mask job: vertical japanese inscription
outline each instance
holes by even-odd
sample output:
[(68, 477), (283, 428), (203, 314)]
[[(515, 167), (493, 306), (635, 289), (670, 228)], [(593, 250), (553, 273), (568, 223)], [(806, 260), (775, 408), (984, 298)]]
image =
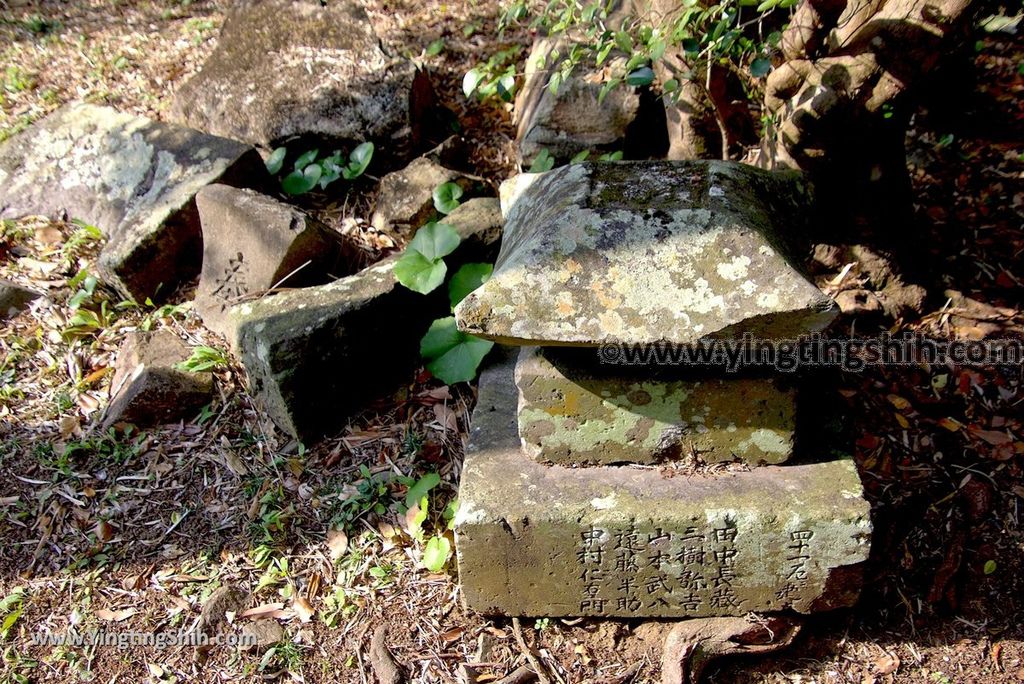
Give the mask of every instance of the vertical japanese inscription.
[(224, 269), (222, 275), (215, 281), (216, 287), (210, 294), (220, 302), (222, 312), (237, 299), (249, 293), (247, 278), (248, 266), (244, 261), (244, 256), (242, 252), (238, 252), (234, 257), (230, 257), (227, 265)]
[(811, 559), (810, 542), (814, 535), (813, 530), (802, 529), (789, 532), (789, 539), (786, 548), (784, 586), (776, 593), (776, 597), (781, 600), (789, 600), (807, 586), (809, 577), (808, 568)]

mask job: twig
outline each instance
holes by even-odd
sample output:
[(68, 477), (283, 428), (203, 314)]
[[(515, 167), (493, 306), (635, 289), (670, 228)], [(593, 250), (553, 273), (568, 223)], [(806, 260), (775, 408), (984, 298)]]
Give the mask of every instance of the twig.
[(539, 681), (543, 684), (550, 684), (550, 679), (547, 675), (546, 669), (526, 643), (522, 630), (519, 618), (513, 618), (512, 623), (514, 636), (523, 654), (536, 673)]

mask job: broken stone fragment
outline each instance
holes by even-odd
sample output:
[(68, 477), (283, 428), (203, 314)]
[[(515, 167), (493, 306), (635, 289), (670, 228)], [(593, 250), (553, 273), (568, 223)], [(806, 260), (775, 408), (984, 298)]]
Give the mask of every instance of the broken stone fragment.
[(230, 331), (226, 321), (227, 308), (250, 295), (261, 294), (272, 288), (293, 288), (322, 284), (357, 270), (358, 250), (345, 242), (343, 236), (291, 206), (256, 192), (223, 185), (211, 185), (198, 192), (196, 199), (203, 232), (203, 266), (196, 294), (196, 309), (209, 329), (225, 335)]
[[(636, 90), (625, 86), (614, 88), (599, 102), (602, 85), (601, 78), (591, 78), (578, 70), (562, 82), (556, 94), (548, 86), (551, 74), (556, 71), (561, 60), (551, 55), (556, 49), (566, 56), (569, 51), (560, 39), (545, 37), (536, 40), (527, 61), (523, 86), (516, 98), (514, 111), (521, 156), (528, 165), (542, 150), (546, 150), (557, 159), (567, 161), (581, 151), (622, 151), (625, 146), (627, 131), (638, 115), (641, 102)], [(623, 58), (613, 58), (612, 62), (624, 62)], [(644, 131), (649, 137), (652, 131)]]
[(213, 387), (212, 373), (181, 370), (176, 366), (189, 358), (191, 349), (170, 331), (161, 330), (154, 332), (133, 332), (128, 334), (118, 351), (115, 363), (115, 372), (110, 391), (111, 398), (103, 419), (104, 429), (120, 422), (130, 423), (142, 427), (176, 421), (191, 414), (210, 401)]
[(264, 651), (285, 639), (286, 635), (284, 628), (273, 619), (258, 619), (243, 625), (240, 632), (240, 637), (244, 650), (252, 652)]
[(0, 321), (6, 320), (15, 316), (26, 308), (35, 300), (41, 296), (39, 292), (5, 280), (0, 280)]
[(735, 339), (747, 332), (760, 339), (791, 340), (828, 326), (837, 313), (834, 303), (803, 275), (791, 251), (808, 207), (805, 187), (797, 175), (765, 172), (736, 162), (698, 162), (577, 163), (547, 173), (522, 175), (503, 186), (502, 198), (506, 219), (505, 236), (492, 278), (458, 305), (456, 315), (461, 330), (501, 342), (536, 345), (667, 344), (686, 345), (705, 338)]
[(175, 285), (193, 277), (199, 272), (202, 242), (193, 196), (208, 183), (261, 183), (267, 174), (259, 155), (248, 145), (173, 125), (121, 113), (107, 107), (79, 104), (62, 108), (0, 146), (0, 217), (14, 217), (32, 214), (53, 215), (63, 212), (98, 228), (108, 237), (99, 259), (100, 268), (115, 287), (139, 301), (172, 291)]
[[(283, 431), (306, 441), (340, 428), (345, 420), (369, 401), (396, 387), (419, 362), (419, 341), (433, 319), (447, 315), (450, 305), (443, 287), (425, 297), (400, 285), (391, 271), (398, 257), (392, 257), (360, 272), (325, 285), (294, 290), (231, 307), (229, 340), (237, 350), (250, 378), (251, 387), (267, 414)], [(491, 259), (500, 235), (501, 216), (496, 199), (474, 199), (457, 209), (445, 219), (464, 237), (461, 246), (445, 260), (452, 274), (463, 264)]]
[(468, 608), (486, 615), (537, 616), (668, 617), (741, 616), (752, 612), (792, 610), (809, 613), (853, 605), (859, 593), (872, 530), (868, 505), (852, 460), (837, 460), (805, 465), (773, 466), (710, 477), (666, 477), (656, 469), (608, 466), (582, 469), (540, 464), (522, 453), (517, 433), (515, 392), (511, 360), (483, 372), (459, 490), (460, 506), (455, 522), (456, 544), (463, 595)]
[[(757, 377), (700, 377), (683, 379), (646, 373), (643, 377), (585, 363), (580, 353), (565, 353), (555, 349), (523, 348), (516, 366), (515, 379), (519, 395), (518, 428), (525, 452), (539, 461), (567, 465), (584, 465), (626, 463), (651, 464), (669, 460), (691, 459), (709, 463), (738, 461), (751, 465), (780, 464), (792, 454), (796, 404), (795, 390), (783, 388), (777, 379)], [(586, 354), (588, 361), (597, 355)]]
[(353, 2), (341, 0), (327, 4), (313, 1), (269, 0), (257, 3), (241, 3), (227, 13), (217, 46), (199, 72), (176, 91), (171, 117), (195, 128), (270, 148), (295, 137), (340, 143), (377, 142), (379, 151), (387, 156), (394, 147), (409, 143), (415, 70), (410, 61), (384, 53), (366, 12)]
[(390, 229), (402, 235), (411, 235), (437, 213), (434, 206), (433, 193), (437, 187), (447, 182), (456, 182), (466, 191), (472, 183), (456, 171), (444, 167), (427, 157), (419, 157), (402, 170), (390, 173), (382, 178), (375, 208), (370, 222), (377, 230), (385, 232)]

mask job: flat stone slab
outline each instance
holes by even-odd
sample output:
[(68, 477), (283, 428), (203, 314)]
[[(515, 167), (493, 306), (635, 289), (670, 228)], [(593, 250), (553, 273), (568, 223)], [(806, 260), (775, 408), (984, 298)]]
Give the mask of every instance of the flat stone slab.
[(769, 377), (702, 377), (693, 380), (654, 376), (641, 380), (620, 368), (613, 370), (586, 363), (581, 354), (526, 346), (521, 351), (514, 374), (519, 396), (518, 428), (525, 452), (540, 462), (579, 465), (626, 463), (653, 464), (669, 460), (696, 459), (706, 463), (739, 461), (752, 465), (784, 463), (792, 453), (796, 410), (796, 391)]
[(241, 3), (227, 14), (216, 48), (198, 73), (176, 92), (172, 109), (173, 119), (199, 129), (268, 147), (283, 143), (296, 135), (348, 142), (378, 141), (382, 152), (410, 135), (410, 106), (415, 70), (410, 61), (385, 54), (365, 11), (352, 1), (334, 0), (325, 6), (318, 1), (268, 0), (256, 3)]
[(439, 186), (447, 182), (456, 181), (465, 190), (469, 188), (471, 182), (456, 171), (444, 167), (428, 157), (418, 157), (403, 169), (388, 174), (381, 179), (377, 200), (370, 222), (378, 231), (385, 232), (392, 230), (403, 235), (410, 235), (436, 215), (433, 199), (433, 192)]
[(143, 427), (179, 420), (211, 400), (213, 385), (212, 372), (189, 372), (176, 366), (190, 357), (191, 349), (169, 330), (151, 332), (129, 332), (119, 349), (115, 364), (115, 373), (110, 390), (111, 399), (103, 418), (104, 429), (118, 422), (126, 422)]
[[(419, 341), (433, 319), (446, 315), (450, 308), (446, 288), (439, 288), (426, 297), (399, 285), (392, 271), (397, 255), (356, 274), (325, 285), (293, 290), (229, 308), (229, 340), (247, 369), (252, 390), (267, 414), (281, 429), (302, 440), (314, 439), (341, 427), (346, 419), (370, 400), (397, 386), (419, 363)], [(492, 258), (500, 235), (501, 217), (497, 199), (474, 199), (458, 208), (445, 220), (463, 236), (463, 243), (445, 260), (451, 273), (465, 263)]]
[(251, 190), (215, 184), (203, 189), (195, 196), (203, 232), (203, 264), (194, 306), (209, 329), (225, 335), (230, 328), (226, 321), (228, 308), (242, 299), (275, 288), (294, 288), (323, 284), (357, 270), (358, 249), (347, 244), (342, 235), (291, 206)]
[(461, 303), (455, 312), (461, 330), (502, 342), (529, 345), (690, 344), (704, 338), (739, 338), (746, 332), (762, 339), (791, 340), (826, 327), (838, 313), (834, 303), (800, 272), (787, 252), (787, 241), (808, 208), (805, 188), (794, 174), (771, 173), (738, 163), (707, 161), (675, 162), (575, 163), (543, 174), (526, 174), (509, 181), (502, 194), (506, 222), (505, 235), (493, 277)]
[(795, 466), (768, 466), (743, 473), (708, 476), (667, 476), (652, 468), (622, 467), (571, 468), (537, 463), (521, 452), (518, 438), (511, 361), (483, 372), (459, 493), (460, 507), (455, 522), (456, 545), (464, 600), (469, 608), (485, 615), (643, 617), (741, 616), (751, 612), (791, 610), (808, 613), (853, 605), (858, 595), (872, 531), (870, 512), (853, 462), (845, 460)]
[(121, 113), (107, 107), (79, 104), (66, 106), (0, 146), (0, 216), (54, 215), (66, 210), (69, 217), (82, 220), (99, 228), (108, 238), (99, 260), (105, 276), (118, 288), (140, 301), (155, 294), (160, 285), (165, 292), (199, 272), (202, 242), (193, 198), (200, 188), (215, 181), (234, 183), (244, 177), (254, 183), (267, 176), (259, 155), (248, 145), (181, 127)]

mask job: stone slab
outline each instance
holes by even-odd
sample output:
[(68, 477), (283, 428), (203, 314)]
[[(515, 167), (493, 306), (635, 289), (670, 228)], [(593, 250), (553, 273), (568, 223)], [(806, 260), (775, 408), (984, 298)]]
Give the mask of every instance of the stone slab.
[(119, 289), (140, 301), (173, 288), (175, 284), (194, 277), (199, 272), (202, 244), (194, 197), (200, 188), (215, 181), (260, 183), (267, 176), (259, 155), (248, 145), (177, 126), (117, 112), (110, 108), (84, 104), (67, 105), (0, 146), (0, 217), (14, 217), (32, 214), (53, 215), (66, 211), (70, 218), (80, 219), (99, 228), (109, 238), (98, 260), (105, 276)]
[(455, 530), (462, 593), (467, 607), (485, 615), (536, 616), (664, 617), (731, 616), (788, 609), (808, 613), (849, 606), (856, 602), (871, 541), (870, 509), (853, 462), (845, 460), (793, 466), (768, 466), (743, 473), (708, 476), (665, 476), (656, 469), (631, 467), (570, 468), (537, 463), (521, 452), (517, 433), (512, 364), (510, 360), (484, 371), (463, 468)]
[(509, 182), (502, 193), (506, 222), (505, 235), (493, 277), (463, 301), (455, 311), (461, 330), (505, 343), (534, 345), (689, 344), (710, 337), (733, 339), (748, 333), (763, 339), (790, 340), (825, 327), (838, 315), (834, 303), (800, 272), (791, 244), (807, 210), (806, 187), (794, 174), (766, 172), (739, 163), (707, 161), (675, 162), (576, 163), (542, 174), (524, 174)]
[(179, 420), (211, 400), (213, 386), (212, 372), (195, 373), (179, 369), (176, 365), (188, 359), (191, 353), (190, 348), (168, 329), (151, 332), (134, 332), (127, 335), (118, 352), (115, 364), (115, 373), (110, 390), (110, 402), (105, 410), (103, 422), (104, 429), (118, 422), (126, 422), (143, 427)]
[(12, 318), (22, 311), (28, 308), (31, 303), (43, 295), (41, 293), (6, 280), (0, 279), (0, 322)]
[[(329, 284), (289, 291), (229, 308), (230, 340), (247, 370), (253, 392), (270, 418), (284, 431), (307, 441), (342, 427), (346, 419), (372, 399), (397, 386), (419, 363), (419, 341), (433, 320), (447, 314), (451, 307), (444, 287), (424, 296), (399, 285), (392, 271), (397, 256)], [(463, 236), (463, 244), (445, 260), (453, 273), (464, 263), (492, 259), (500, 234), (501, 216), (496, 199), (474, 199), (460, 207), (445, 220)]]
[(226, 16), (216, 48), (198, 73), (176, 91), (171, 114), (175, 120), (196, 128), (267, 147), (277, 146), (296, 136), (339, 142), (360, 142), (372, 140), (378, 143), (378, 156), (388, 154), (390, 148), (407, 143), (410, 137), (410, 115), (415, 69), (410, 61), (384, 53), (366, 11), (350, 0), (333, 0), (328, 4), (312, 0), (269, 0), (237, 4)]
[(717, 377), (707, 374), (690, 379), (651, 374), (644, 381), (620, 369), (613, 370), (589, 363), (594, 355), (528, 347), (521, 350), (515, 373), (519, 399), (518, 428), (525, 452), (541, 462), (575, 465), (627, 463), (652, 464), (670, 460), (687, 460), (706, 463), (738, 461), (753, 465), (784, 463), (792, 454), (795, 428), (796, 389), (784, 387), (778, 379), (766, 377)]
[(195, 196), (203, 232), (203, 265), (194, 306), (209, 329), (225, 335), (229, 329), (226, 321), (227, 309), (241, 299), (263, 293), (272, 288), (294, 288), (323, 284), (356, 271), (359, 257), (357, 248), (347, 243), (342, 235), (291, 206), (251, 190), (215, 184), (203, 189)]

